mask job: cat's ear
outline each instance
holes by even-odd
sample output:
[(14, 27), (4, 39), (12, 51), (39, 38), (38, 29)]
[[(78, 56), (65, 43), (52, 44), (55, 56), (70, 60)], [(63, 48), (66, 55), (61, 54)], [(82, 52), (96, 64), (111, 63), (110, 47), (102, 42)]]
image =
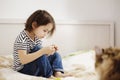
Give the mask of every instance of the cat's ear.
[(103, 49), (97, 46), (95, 46), (95, 51), (96, 55), (101, 55), (103, 51)]
[(120, 48), (112, 48), (114, 49), (114, 53), (117, 53), (114, 58), (116, 60), (120, 61)]

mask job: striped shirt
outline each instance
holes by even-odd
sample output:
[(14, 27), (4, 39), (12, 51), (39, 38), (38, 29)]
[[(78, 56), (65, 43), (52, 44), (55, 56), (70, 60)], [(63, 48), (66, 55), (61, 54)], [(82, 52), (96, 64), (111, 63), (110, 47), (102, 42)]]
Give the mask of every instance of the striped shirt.
[(37, 45), (41, 45), (42, 41), (37, 37), (36, 36), (34, 42), (27, 34), (25, 30), (23, 30), (17, 37), (14, 43), (14, 50), (13, 54), (14, 60), (13, 69), (16, 71), (22, 70), (21, 69), (25, 66), (21, 64), (20, 61), (19, 57), (18, 56), (18, 50), (26, 50), (29, 55), (30, 50), (34, 48), (33, 47), (37, 44)]

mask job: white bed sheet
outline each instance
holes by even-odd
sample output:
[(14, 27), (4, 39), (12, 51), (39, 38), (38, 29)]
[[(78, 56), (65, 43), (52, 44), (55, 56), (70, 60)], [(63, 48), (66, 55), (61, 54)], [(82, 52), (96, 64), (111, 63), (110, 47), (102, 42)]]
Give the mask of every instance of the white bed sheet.
[[(36, 77), (23, 74), (19, 73), (15, 71), (14, 71), (10, 68), (9, 67), (11, 63), (6, 60), (7, 59), (10, 59), (8, 58), (12, 56), (7, 56), (7, 58), (6, 57), (4, 61), (4, 57), (0, 58), (0, 80), (98, 80), (97, 77), (95, 70), (94, 65), (95, 60), (94, 55), (95, 54), (93, 50), (89, 50), (91, 51), (84, 51), (86, 52), (82, 51), (84, 52), (79, 51), (74, 53), (73, 52), (71, 57), (70, 55), (68, 56), (63, 58), (63, 64), (65, 71), (66, 74), (70, 74), (74, 76), (71, 76), (63, 78), (56, 79), (56, 78), (51, 79), (47, 79), (42, 77)], [(2, 64), (6, 66), (8, 67), (1, 66)]]

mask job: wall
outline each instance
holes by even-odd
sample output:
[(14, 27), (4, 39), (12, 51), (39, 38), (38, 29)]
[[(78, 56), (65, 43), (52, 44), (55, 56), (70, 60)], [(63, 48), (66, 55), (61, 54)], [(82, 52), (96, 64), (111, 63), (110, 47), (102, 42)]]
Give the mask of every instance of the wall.
[(25, 19), (34, 11), (38, 9), (44, 9), (48, 11), (54, 16), (55, 20), (96, 20), (113, 21), (115, 22), (115, 45), (119, 47), (120, 47), (120, 31), (119, 33), (120, 27), (120, 0), (0, 0), (0, 19), (3, 18), (3, 19), (8, 18), (12, 18)]
[[(58, 21), (60, 22), (55, 25), (57, 26), (56, 29), (55, 34), (51, 37), (53, 38), (48, 38), (44, 40), (43, 41), (43, 46), (56, 44), (59, 48), (59, 52), (63, 55), (66, 55), (72, 52), (78, 51), (81, 50), (89, 50), (93, 49), (96, 45), (102, 47), (106, 48), (104, 47), (114, 46), (114, 31), (114, 27), (112, 22), (98, 22), (92, 21), (94, 22), (86, 21), (76, 21), (72, 22), (68, 21)], [(5, 23), (0, 23), (0, 32), (1, 40), (0, 38), (1, 43), (0, 50), (0, 55), (11, 54), (13, 53), (13, 46), (15, 39), (19, 33), (23, 30), (24, 26), (24, 23), (19, 22), (19, 24), (17, 20), (15, 22), (10, 20), (4, 20), (9, 22)], [(10, 23), (13, 22), (15, 23)]]

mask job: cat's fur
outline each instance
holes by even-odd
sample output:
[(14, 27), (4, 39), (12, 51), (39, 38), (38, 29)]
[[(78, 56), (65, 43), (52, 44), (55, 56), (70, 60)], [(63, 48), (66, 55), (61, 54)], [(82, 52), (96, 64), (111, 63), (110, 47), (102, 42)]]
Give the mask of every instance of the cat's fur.
[(96, 55), (95, 68), (100, 78), (100, 80), (120, 80), (120, 49), (116, 48), (109, 48), (101, 49), (97, 47), (96, 46), (95, 51)]

